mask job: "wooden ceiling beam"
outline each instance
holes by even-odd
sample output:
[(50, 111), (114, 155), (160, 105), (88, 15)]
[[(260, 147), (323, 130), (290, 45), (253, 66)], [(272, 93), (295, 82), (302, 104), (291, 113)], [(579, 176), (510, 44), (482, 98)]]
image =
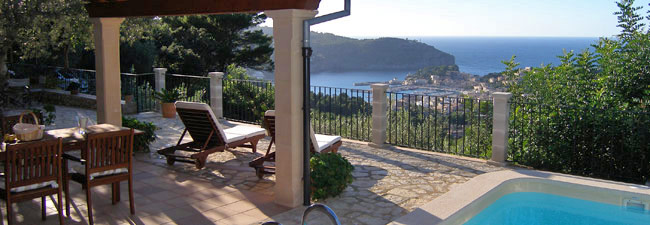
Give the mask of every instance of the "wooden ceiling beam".
[(320, 0), (92, 0), (85, 5), (90, 17), (139, 17), (162, 16), (170, 16), (203, 14), (249, 13), (260, 12), (268, 10), (293, 9), (317, 10)]

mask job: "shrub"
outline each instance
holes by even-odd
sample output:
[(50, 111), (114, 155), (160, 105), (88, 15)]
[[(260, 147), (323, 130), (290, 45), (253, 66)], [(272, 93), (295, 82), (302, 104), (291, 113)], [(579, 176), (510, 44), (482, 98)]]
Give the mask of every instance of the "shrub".
[(154, 94), (154, 98), (162, 102), (163, 103), (173, 103), (183, 98), (185, 98), (184, 97), (181, 92), (177, 89), (173, 89), (169, 90), (165, 89), (162, 89), (161, 92), (155, 92)]
[(156, 136), (155, 131), (157, 128), (153, 123), (149, 122), (143, 122), (133, 118), (126, 117), (122, 117), (122, 126), (136, 129), (145, 132), (140, 135), (136, 135), (134, 138), (134, 151), (145, 152), (149, 152), (149, 147), (150, 143), (154, 141)]
[(315, 154), (310, 158), (312, 197), (315, 200), (338, 196), (353, 180), (352, 172), (354, 168), (350, 162), (339, 154), (337, 153), (326, 153), (322, 154)]

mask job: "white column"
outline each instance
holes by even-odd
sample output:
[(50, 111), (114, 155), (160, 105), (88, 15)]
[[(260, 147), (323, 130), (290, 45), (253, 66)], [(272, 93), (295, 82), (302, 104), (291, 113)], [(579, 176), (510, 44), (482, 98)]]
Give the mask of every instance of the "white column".
[(90, 18), (94, 29), (95, 56), (96, 72), (96, 82), (97, 118), (99, 123), (107, 123), (121, 126), (122, 122), (121, 117), (122, 116), (121, 109), (120, 60), (119, 51), (120, 25), (124, 18)]
[(208, 74), (210, 78), (210, 105), (214, 114), (218, 118), (223, 118), (223, 80), (224, 72), (210, 72)]
[(292, 207), (300, 205), (303, 201), (303, 143), (302, 139), (303, 131), (302, 123), (303, 119), (302, 108), (303, 98), (302, 49), (303, 27), (303, 20), (312, 18), (316, 15), (317, 11), (288, 9), (289, 10), (276, 10), (264, 12), (273, 19), (273, 33), (275, 50), (274, 54), (275, 72), (275, 95), (276, 125), (277, 130), (275, 143), (276, 147), (276, 171), (275, 202), (281, 205)]
[(496, 92), (492, 94), (493, 98), (493, 122), (492, 145), (492, 155), (491, 159), (489, 163), (502, 166), (506, 165), (507, 153), (508, 138), (509, 126), (509, 115), (510, 117), (509, 109), (510, 111), (508, 102), (512, 95), (512, 93)]
[(165, 77), (167, 69), (165, 68), (154, 68), (155, 84), (154, 85), (155, 91), (159, 92), (162, 91), (163, 88), (165, 88)]
[(372, 114), (372, 131), (371, 142), (368, 144), (373, 147), (384, 147), (386, 139), (387, 117), (387, 97), (386, 92), (388, 88), (388, 84), (371, 84), (372, 92), (372, 107), (373, 105)]

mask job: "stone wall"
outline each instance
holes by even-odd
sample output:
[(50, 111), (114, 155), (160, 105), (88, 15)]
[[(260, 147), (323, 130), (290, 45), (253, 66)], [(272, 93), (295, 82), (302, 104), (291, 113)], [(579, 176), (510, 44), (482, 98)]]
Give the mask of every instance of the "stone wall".
[[(96, 110), (97, 108), (97, 103), (96, 96), (87, 94), (80, 93), (76, 95), (71, 95), (69, 91), (65, 91), (52, 89), (33, 89), (32, 92), (36, 99), (40, 102), (44, 104), (49, 104), (73, 107)], [(136, 113), (137, 109), (133, 110), (135, 104), (126, 104), (124, 100), (121, 100), (122, 110), (125, 114), (129, 114)]]

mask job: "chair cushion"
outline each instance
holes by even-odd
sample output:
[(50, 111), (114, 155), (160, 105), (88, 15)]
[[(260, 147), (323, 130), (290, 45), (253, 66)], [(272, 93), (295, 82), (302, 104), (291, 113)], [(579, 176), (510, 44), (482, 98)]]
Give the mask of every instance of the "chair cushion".
[[(192, 102), (178, 101), (174, 104), (176, 108), (197, 110), (208, 111), (212, 121), (214, 122), (222, 137), (226, 138), (227, 139), (223, 126), (219, 123), (218, 119), (214, 114), (210, 106), (204, 103)], [(210, 124), (206, 124), (207, 127)], [(181, 115), (179, 114), (179, 116), (183, 116)]]
[[(45, 182), (29, 185), (11, 188), (11, 192), (22, 192), (26, 191), (33, 190), (49, 186), (51, 186), (51, 188), (58, 188), (58, 185), (56, 181), (49, 181)], [(5, 185), (5, 177), (0, 177), (0, 188), (4, 189)]]
[(335, 136), (325, 135), (315, 134), (316, 144), (317, 142), (318, 147), (316, 151), (319, 152), (320, 152), (327, 148), (331, 146), (335, 143), (341, 140), (341, 137), (339, 136)]
[[(68, 172), (73, 173), (77, 173), (85, 175), (86, 171), (85, 170), (85, 165), (84, 165), (79, 162), (68, 160), (69, 168)], [(119, 168), (117, 169), (109, 170), (90, 174), (90, 178), (91, 180), (97, 177), (115, 174), (125, 173), (129, 172), (127, 168)], [(80, 158), (80, 152), (72, 152), (70, 153), (65, 153), (79, 158)]]
[(223, 130), (227, 134), (225, 135), (232, 134), (236, 134), (243, 135), (247, 138), (265, 134), (265, 129), (258, 127), (249, 126), (243, 125), (237, 125), (237, 126)]
[(265, 111), (264, 117), (265, 116), (275, 116), (275, 110), (269, 110)]

